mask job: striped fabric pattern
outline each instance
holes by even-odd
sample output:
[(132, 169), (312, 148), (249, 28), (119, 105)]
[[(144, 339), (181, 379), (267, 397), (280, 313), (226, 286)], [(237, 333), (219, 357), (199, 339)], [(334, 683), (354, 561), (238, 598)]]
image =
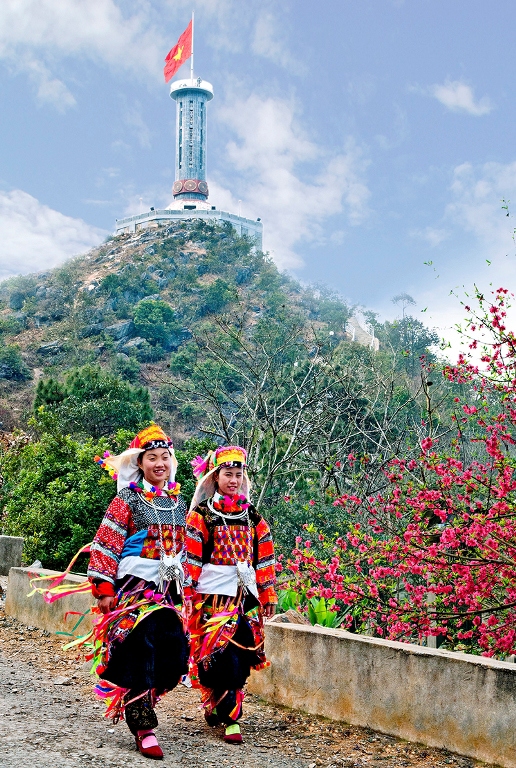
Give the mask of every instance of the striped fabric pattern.
[(236, 525), (221, 525), (221, 519), (210, 511), (204, 503), (189, 513), (186, 523), (186, 531), (187, 569), (195, 589), (204, 563), (211, 563), (217, 565), (236, 565), (235, 553), (239, 559), (251, 560), (255, 568), (260, 604), (277, 603), (274, 549), (271, 532), (269, 526), (253, 507), (249, 508), (252, 530), (251, 543), (253, 552), (249, 552), (249, 539), (247, 525), (242, 525), (240, 520)]
[[(181, 496), (175, 498), (159, 497), (152, 507), (145, 503), (140, 494), (124, 487), (110, 504), (92, 543), (88, 575), (89, 579), (109, 582), (114, 585), (123, 548), (127, 539), (142, 529), (148, 533), (143, 540), (139, 556), (148, 559), (160, 559), (160, 537), (158, 519), (160, 520), (164, 547), (166, 554), (175, 554), (183, 549), (184, 544), (186, 504)], [(172, 520), (176, 520), (176, 545), (174, 549), (173, 527)]]
[(126, 538), (136, 532), (132, 520), (131, 509), (127, 502), (117, 495), (110, 504), (92, 543), (88, 575), (89, 579), (97, 579), (114, 584), (121, 554)]

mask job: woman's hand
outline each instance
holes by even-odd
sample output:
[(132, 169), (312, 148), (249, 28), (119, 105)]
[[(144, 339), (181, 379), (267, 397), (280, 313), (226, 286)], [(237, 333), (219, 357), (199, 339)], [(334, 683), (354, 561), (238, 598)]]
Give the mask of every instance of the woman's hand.
[(98, 598), (97, 603), (99, 609), (102, 614), (106, 614), (110, 612), (115, 608), (116, 604), (116, 598), (113, 596), (106, 595)]
[(263, 610), (265, 618), (268, 619), (272, 618), (274, 616), (276, 607), (275, 604), (269, 603), (268, 603), (263, 606)]

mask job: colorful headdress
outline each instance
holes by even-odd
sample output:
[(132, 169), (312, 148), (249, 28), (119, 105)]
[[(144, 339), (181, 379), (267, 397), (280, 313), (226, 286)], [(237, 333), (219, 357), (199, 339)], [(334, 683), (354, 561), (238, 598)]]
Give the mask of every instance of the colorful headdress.
[(190, 508), (193, 509), (206, 499), (212, 497), (216, 490), (216, 485), (214, 473), (223, 467), (243, 467), (243, 478), (242, 492), (249, 501), (250, 484), (247, 472), (247, 453), (244, 448), (237, 446), (221, 446), (208, 453), (206, 457), (197, 456), (191, 463), (194, 475), (197, 479), (197, 484)]
[(174, 483), (177, 466), (177, 461), (174, 453), (172, 441), (158, 425), (151, 424), (136, 435), (126, 451), (116, 456), (111, 455), (107, 451), (102, 458), (96, 456), (95, 461), (107, 471), (113, 479), (117, 481), (117, 491), (138, 481), (142, 473), (137, 461), (138, 456), (146, 451), (155, 449), (164, 448), (170, 451), (172, 463), (169, 483)]

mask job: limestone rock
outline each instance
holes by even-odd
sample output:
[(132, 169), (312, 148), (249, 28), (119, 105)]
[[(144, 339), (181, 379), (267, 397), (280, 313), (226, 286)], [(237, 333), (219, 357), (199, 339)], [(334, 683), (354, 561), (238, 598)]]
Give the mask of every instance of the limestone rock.
[(122, 320), (112, 325), (108, 326), (104, 329), (104, 332), (116, 340), (124, 340), (130, 338), (134, 330), (134, 325), (132, 320)]
[(131, 351), (135, 351), (147, 343), (145, 339), (141, 337), (136, 337), (124, 343), (120, 348), (121, 351), (128, 355), (129, 355)]
[(56, 340), (49, 342), (42, 343), (38, 348), (37, 351), (39, 354), (48, 355), (54, 354), (60, 352), (64, 343), (61, 340), (57, 339)]
[(310, 622), (301, 614), (297, 611), (293, 609), (290, 609), (284, 613), (278, 614), (268, 621), (275, 623), (286, 623), (306, 625), (310, 626)]

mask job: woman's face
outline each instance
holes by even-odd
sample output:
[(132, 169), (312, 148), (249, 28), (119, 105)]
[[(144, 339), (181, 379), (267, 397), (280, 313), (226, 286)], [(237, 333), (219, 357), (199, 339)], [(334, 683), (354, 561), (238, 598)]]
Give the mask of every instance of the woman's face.
[(237, 494), (240, 492), (243, 482), (243, 469), (238, 467), (222, 467), (219, 471), (216, 480), (219, 494), (232, 496)]
[(140, 455), (139, 461), (139, 465), (142, 469), (145, 480), (152, 485), (160, 488), (164, 487), (171, 474), (171, 455), (167, 448), (160, 448), (147, 451)]

